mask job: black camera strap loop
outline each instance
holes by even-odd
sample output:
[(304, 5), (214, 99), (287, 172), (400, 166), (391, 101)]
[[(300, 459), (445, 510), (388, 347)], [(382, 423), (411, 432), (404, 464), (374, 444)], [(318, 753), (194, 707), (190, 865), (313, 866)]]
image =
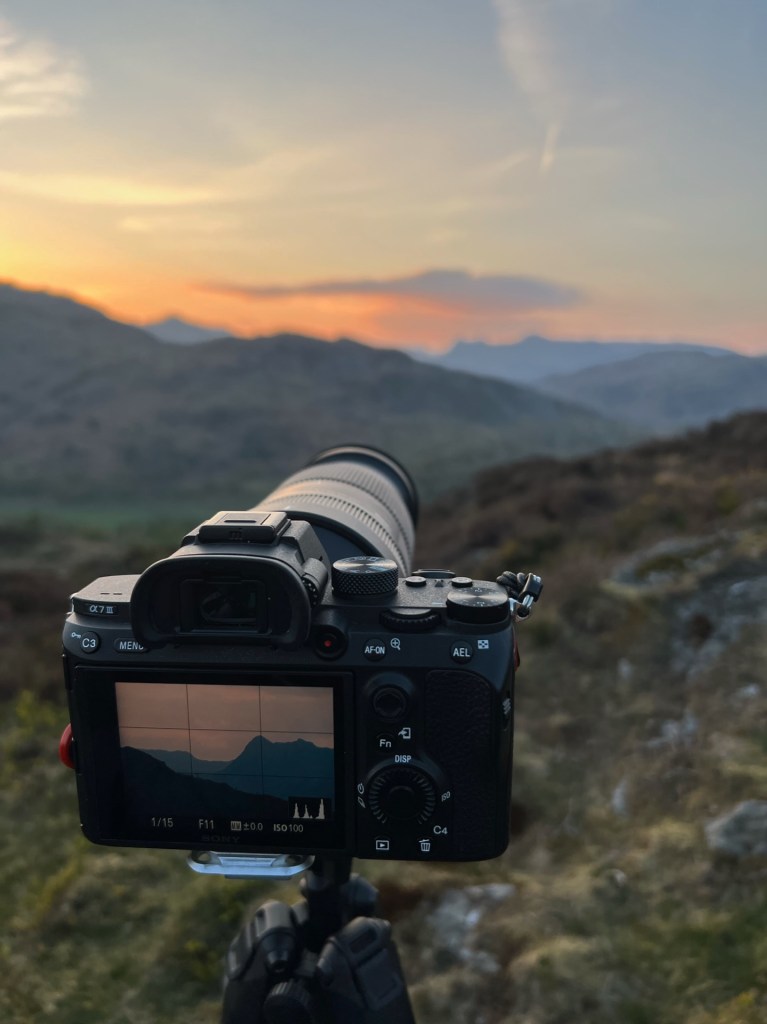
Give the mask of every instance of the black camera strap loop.
[(532, 573), (504, 571), (495, 582), (506, 589), (509, 595), (512, 616), (516, 622), (527, 618), (531, 614), (533, 606), (541, 595), (543, 588), (543, 580), (538, 576)]

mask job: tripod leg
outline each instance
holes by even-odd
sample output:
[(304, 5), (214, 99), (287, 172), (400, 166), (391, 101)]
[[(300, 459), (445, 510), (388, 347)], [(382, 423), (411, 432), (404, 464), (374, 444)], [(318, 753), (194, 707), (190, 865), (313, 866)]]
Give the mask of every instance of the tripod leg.
[(391, 927), (388, 922), (376, 918), (358, 917), (329, 939), (322, 951), (316, 968), (329, 1018), (334, 1024), (415, 1024), (397, 950), (391, 936)]
[(258, 1024), (264, 1019), (262, 1008), (267, 995), (276, 982), (289, 978), (299, 959), (301, 952), (295, 924), (291, 910), (287, 905), (276, 901), (268, 901), (261, 907), (233, 941), (226, 956), (222, 1024)]

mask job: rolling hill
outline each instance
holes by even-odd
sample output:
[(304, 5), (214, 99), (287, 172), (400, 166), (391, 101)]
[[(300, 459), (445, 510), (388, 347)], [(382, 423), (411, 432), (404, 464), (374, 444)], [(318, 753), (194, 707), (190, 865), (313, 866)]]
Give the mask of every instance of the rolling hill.
[(197, 502), (201, 510), (255, 503), (269, 488), (325, 446), (351, 441), (381, 446), (404, 461), (427, 497), (459, 483), (481, 467), (539, 453), (570, 454), (630, 440), (637, 432), (568, 402), (507, 383), (467, 375), (418, 362), (399, 351), (373, 349), (346, 339), (332, 344), (291, 334), (250, 340), (222, 339), (192, 346), (165, 345), (138, 329), (117, 323), (88, 307), (68, 300), (5, 288), (0, 293), (0, 348), (3, 370), (0, 386), (0, 491), (18, 501), (52, 499), (61, 504), (124, 502), (146, 506), (158, 502)]
[(628, 360), (545, 378), (537, 383), (542, 390), (642, 427), (668, 432), (686, 427), (697, 426), (743, 411), (767, 409), (767, 357), (746, 357), (732, 353), (714, 356), (704, 351), (663, 351), (643, 354)]

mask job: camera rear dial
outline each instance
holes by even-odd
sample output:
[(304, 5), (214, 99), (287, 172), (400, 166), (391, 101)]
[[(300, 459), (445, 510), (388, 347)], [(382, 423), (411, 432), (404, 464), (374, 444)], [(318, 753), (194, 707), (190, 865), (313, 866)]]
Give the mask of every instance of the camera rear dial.
[(437, 792), (443, 790), (434, 775), (418, 762), (412, 761), (406, 765), (390, 762), (372, 772), (366, 784), (370, 811), (382, 825), (394, 821), (424, 823), (433, 815), (437, 804)]

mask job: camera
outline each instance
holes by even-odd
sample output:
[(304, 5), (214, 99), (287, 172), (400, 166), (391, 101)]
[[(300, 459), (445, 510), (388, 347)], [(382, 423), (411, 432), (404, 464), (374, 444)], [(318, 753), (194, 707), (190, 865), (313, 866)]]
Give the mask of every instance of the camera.
[(479, 581), (436, 568), (410, 572), (419, 502), (410, 476), (394, 459), (370, 447), (344, 446), (322, 452), (251, 510), (220, 512), (187, 535), (177, 551), (137, 575), (100, 577), (73, 595), (63, 634), (65, 677), (71, 720), (67, 754), (75, 770), (82, 829), (89, 840), (103, 844), (219, 851), (224, 854), (318, 854), (376, 859), (462, 861), (496, 857), (508, 845), (515, 659), (514, 619), (528, 611), (541, 589), (539, 578), (507, 575), (497, 582)]

